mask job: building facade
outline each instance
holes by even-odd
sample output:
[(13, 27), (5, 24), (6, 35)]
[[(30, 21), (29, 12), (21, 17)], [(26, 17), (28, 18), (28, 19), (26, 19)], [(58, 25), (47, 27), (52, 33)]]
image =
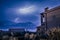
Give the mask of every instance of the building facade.
[[(46, 31), (47, 29), (56, 27), (56, 28), (60, 27), (60, 6), (50, 9), (48, 8), (49, 7), (45, 8), (45, 11), (39, 15), (41, 15), (41, 24), (40, 29), (41, 27), (45, 28)], [(39, 29), (38, 27), (37, 30)]]

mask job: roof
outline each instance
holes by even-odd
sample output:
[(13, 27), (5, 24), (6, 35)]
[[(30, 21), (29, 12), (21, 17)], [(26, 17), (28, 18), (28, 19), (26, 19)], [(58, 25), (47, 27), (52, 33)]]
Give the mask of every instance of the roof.
[(48, 11), (45, 11), (49, 13), (50, 12), (54, 12), (52, 11), (59, 10), (60, 8), (60, 6), (58, 6), (51, 9), (48, 9)]

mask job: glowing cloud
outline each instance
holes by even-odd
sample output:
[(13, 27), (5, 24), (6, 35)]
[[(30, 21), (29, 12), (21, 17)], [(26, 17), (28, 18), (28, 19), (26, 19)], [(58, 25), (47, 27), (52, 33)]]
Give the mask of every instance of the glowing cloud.
[(19, 13), (24, 14), (32, 13), (36, 11), (36, 9), (37, 11), (36, 6), (27, 6), (29, 7), (24, 7), (19, 9)]
[(19, 18), (15, 18), (14, 21), (15, 23), (19, 23), (20, 21), (20, 19)]

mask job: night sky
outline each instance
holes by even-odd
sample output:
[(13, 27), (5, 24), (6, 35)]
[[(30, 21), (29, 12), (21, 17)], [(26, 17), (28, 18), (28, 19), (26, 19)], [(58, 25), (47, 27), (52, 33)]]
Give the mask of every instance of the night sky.
[[(42, 24), (40, 23), (41, 22), (41, 19), (40, 19), (40, 13), (42, 13), (44, 11), (44, 8), (49, 7), (50, 9), (60, 5), (60, 0), (0, 0), (0, 29), (4, 29), (4, 30), (7, 30), (8, 28), (12, 28), (12, 27), (22, 27), (22, 28), (30, 29), (30, 30), (33, 29), (34, 32), (36, 29), (37, 26), (40, 26)], [(30, 25), (29, 27), (28, 25)], [(19, 26), (18, 26), (19, 25)], [(23, 25), (24, 25), (24, 26)], [(22, 26), (23, 26), (23, 27)], [(26, 27), (27, 26), (27, 27)]]

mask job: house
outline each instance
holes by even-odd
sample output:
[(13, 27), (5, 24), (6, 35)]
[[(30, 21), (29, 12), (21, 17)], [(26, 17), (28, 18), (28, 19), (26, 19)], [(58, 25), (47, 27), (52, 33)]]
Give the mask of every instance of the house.
[[(50, 9), (48, 7), (44, 9), (46, 10), (40, 14), (41, 16), (41, 26), (39, 27), (44, 27), (45, 29), (45, 30), (56, 27), (57, 28), (59, 28), (60, 26), (60, 6), (57, 6), (57, 7)], [(37, 29), (38, 29), (38, 28), (37, 27)]]

